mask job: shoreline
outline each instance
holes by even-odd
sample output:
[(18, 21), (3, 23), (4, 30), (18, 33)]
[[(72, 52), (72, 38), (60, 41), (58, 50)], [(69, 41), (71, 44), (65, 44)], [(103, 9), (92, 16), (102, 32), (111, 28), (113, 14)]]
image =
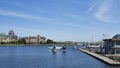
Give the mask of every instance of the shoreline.
[[(49, 46), (47, 45), (51, 46), (55, 45), (58, 46), (63, 46), (64, 44), (0, 44), (0, 46)], [(66, 44), (66, 45), (70, 46), (75, 44)]]
[(117, 65), (120, 66), (120, 62), (117, 62), (104, 56), (91, 52), (88, 51), (84, 49), (80, 48), (79, 50), (95, 58), (106, 63), (110, 65), (117, 66)]

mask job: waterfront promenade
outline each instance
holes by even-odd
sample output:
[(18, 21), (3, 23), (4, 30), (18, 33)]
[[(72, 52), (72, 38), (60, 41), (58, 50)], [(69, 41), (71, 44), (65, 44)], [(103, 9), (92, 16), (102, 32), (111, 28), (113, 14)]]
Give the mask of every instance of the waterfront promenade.
[(120, 65), (120, 62), (117, 62), (104, 56), (91, 52), (88, 51), (84, 49), (80, 48), (80, 52), (81, 51), (94, 57), (108, 64), (113, 65)]

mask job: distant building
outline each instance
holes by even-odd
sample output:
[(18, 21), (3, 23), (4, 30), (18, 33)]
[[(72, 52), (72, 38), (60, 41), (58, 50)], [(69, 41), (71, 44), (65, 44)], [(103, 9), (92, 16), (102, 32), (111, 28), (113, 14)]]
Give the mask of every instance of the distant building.
[(18, 36), (14, 34), (16, 33), (12, 30), (11, 29), (8, 33), (8, 37), (9, 37), (11, 41), (17, 41), (18, 40)]
[(28, 44), (30, 43), (29, 37), (25, 37), (25, 43)]
[(18, 36), (14, 34), (16, 33), (12, 30), (11, 29), (8, 33), (8, 35), (7, 35), (4, 33), (0, 33), (0, 43), (7, 43), (14, 42), (18, 41)]
[(41, 36), (39, 39), (40, 41), (40, 43), (46, 43), (47, 41), (46, 42), (46, 37)]
[(2, 42), (2, 38), (0, 36), (0, 44)]
[(9, 37), (7, 37), (9, 36), (4, 33), (0, 33), (0, 43), (6, 43), (10, 41)]
[(65, 41), (65, 43), (70, 44), (74, 44), (74, 42), (72, 41)]
[(94, 52), (99, 53), (101, 52), (101, 47), (100, 46), (102, 45), (95, 43), (88, 43), (86, 47), (90, 52)]
[(41, 36), (37, 35), (39, 36), (33, 36), (25, 37), (25, 40), (26, 44), (35, 44), (46, 43), (46, 37)]
[(4, 33), (0, 33), (0, 44), (3, 43), (12, 43), (16, 42), (26, 44), (24, 43), (29, 44), (35, 44), (46, 43), (46, 37), (38, 35), (36, 36), (20, 37), (18, 39), (18, 36), (14, 34), (16, 33), (12, 30), (11, 29), (8, 33), (8, 35), (7, 35)]
[(9, 36), (14, 36), (15, 34), (16, 33), (12, 30), (11, 29), (8, 33)]
[(120, 54), (120, 34), (115, 35), (113, 38), (109, 39), (104, 39), (103, 42), (104, 40), (103, 50), (105, 54)]

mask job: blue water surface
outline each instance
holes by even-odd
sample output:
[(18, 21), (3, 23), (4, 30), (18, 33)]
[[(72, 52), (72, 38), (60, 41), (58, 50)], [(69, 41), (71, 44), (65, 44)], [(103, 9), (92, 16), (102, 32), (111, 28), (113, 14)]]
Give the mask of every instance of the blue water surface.
[(103, 62), (96, 59), (78, 50), (73, 48), (73, 46), (68, 46), (66, 50), (64, 51), (52, 52), (48, 50), (48, 47), (50, 46), (0, 46), (0, 68), (120, 68), (117, 66), (111, 66), (104, 63)]

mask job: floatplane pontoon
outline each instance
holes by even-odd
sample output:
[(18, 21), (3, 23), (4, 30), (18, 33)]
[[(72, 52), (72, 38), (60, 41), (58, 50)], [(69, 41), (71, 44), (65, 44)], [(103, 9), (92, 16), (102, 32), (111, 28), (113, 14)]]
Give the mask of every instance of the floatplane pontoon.
[(56, 46), (48, 47), (50, 51), (57, 52), (58, 51), (65, 50), (66, 49), (66, 45), (62, 46)]

